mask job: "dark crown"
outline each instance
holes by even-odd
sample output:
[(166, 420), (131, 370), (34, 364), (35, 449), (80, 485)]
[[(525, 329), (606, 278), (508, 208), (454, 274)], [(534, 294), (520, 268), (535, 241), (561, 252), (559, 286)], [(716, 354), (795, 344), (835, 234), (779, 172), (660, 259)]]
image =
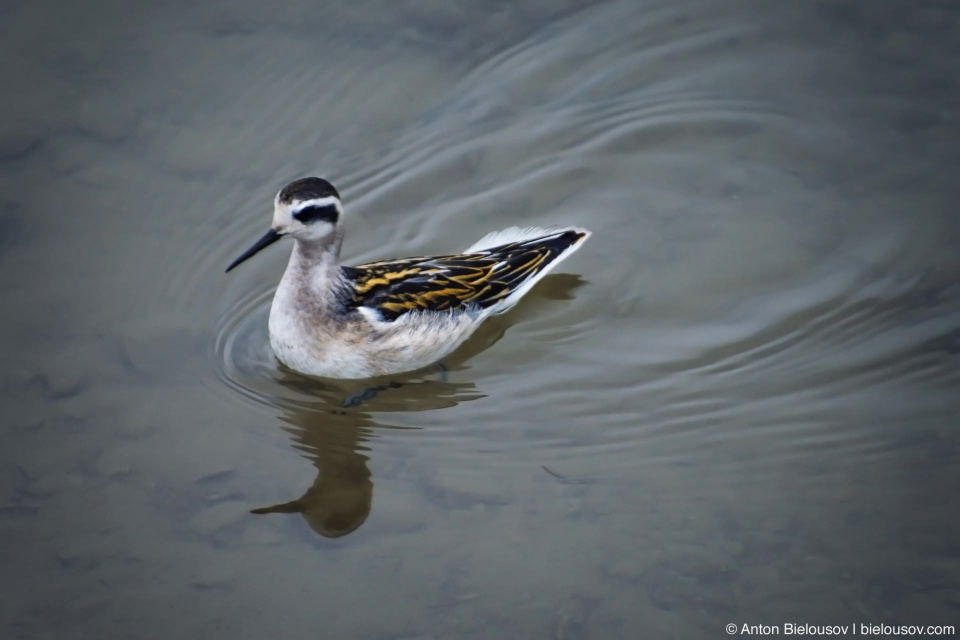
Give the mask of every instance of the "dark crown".
[(339, 194), (332, 184), (326, 180), (316, 177), (306, 177), (291, 182), (281, 189), (278, 195), (279, 202), (283, 204), (289, 204), (295, 201), (301, 201), (324, 198), (331, 196), (339, 198)]

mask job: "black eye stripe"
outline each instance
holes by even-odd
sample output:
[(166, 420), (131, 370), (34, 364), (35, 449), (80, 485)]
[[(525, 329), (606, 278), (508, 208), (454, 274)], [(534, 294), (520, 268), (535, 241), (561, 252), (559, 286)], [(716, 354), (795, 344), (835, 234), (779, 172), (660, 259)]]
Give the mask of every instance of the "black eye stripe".
[(321, 220), (334, 224), (338, 221), (339, 214), (335, 205), (330, 204), (328, 205), (317, 205), (305, 207), (293, 214), (294, 218), (305, 224)]

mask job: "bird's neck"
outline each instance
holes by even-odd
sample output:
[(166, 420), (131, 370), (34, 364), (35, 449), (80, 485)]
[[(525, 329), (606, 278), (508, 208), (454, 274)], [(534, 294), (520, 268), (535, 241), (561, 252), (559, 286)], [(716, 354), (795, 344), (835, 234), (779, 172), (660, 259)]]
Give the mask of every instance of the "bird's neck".
[(339, 238), (332, 238), (327, 241), (312, 241), (295, 240), (294, 245), (287, 268), (288, 272), (293, 271), (308, 276), (310, 280), (339, 274), (339, 264), (341, 243)]
[(340, 241), (322, 243), (296, 240), (286, 270), (278, 288), (275, 306), (278, 301), (289, 310), (296, 309), (300, 314), (311, 315), (323, 312), (329, 306), (335, 303), (335, 294), (340, 278), (340, 266), (339, 261)]

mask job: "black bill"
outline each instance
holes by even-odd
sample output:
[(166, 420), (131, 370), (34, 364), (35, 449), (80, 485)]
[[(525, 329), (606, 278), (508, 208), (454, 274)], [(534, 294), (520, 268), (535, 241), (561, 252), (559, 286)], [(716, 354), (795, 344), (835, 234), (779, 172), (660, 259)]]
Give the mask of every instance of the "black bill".
[(272, 244), (281, 238), (283, 234), (280, 234), (271, 228), (268, 232), (263, 235), (259, 240), (227, 267), (226, 272), (228, 272), (266, 247)]

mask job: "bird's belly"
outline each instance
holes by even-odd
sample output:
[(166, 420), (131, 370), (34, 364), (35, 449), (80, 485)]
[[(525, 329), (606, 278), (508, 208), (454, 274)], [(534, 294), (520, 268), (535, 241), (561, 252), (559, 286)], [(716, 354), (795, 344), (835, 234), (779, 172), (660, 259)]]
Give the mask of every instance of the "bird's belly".
[(374, 327), (362, 321), (314, 323), (308, 326), (294, 318), (271, 314), (269, 329), (271, 346), (278, 359), (291, 369), (311, 376), (354, 379), (393, 374), (423, 368), (449, 354), (471, 334), (478, 323), (464, 316), (437, 331), (433, 326), (426, 328), (395, 323), (388, 327)]
[(312, 376), (336, 378), (365, 378), (376, 374), (367, 351), (359, 341), (349, 339), (338, 330), (334, 322), (326, 323), (316, 323), (308, 326), (294, 318), (271, 314), (269, 325), (270, 344), (277, 358), (288, 367), (298, 372)]

